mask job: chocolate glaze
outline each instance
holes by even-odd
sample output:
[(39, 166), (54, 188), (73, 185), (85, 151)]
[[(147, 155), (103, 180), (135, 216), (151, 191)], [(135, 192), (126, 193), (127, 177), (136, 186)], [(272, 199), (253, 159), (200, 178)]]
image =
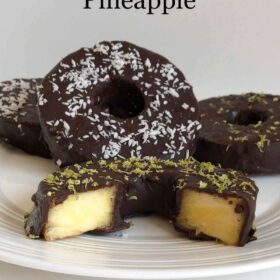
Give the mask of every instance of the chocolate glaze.
[(207, 99), (199, 102), (201, 117), (202, 128), (196, 152), (194, 156), (198, 161), (209, 161), (215, 164), (220, 164), (225, 168), (231, 168), (242, 171), (249, 174), (271, 174), (280, 172), (280, 97), (272, 95), (248, 93), (243, 95), (232, 95), (223, 97)]
[(84, 48), (71, 54), (62, 60), (43, 80), (43, 87), (39, 97), (39, 108), (43, 133), (45, 139), (48, 144), (56, 162), (60, 167), (93, 159), (102, 159), (109, 160), (123, 158), (153, 156), (164, 159), (184, 159), (193, 154), (200, 126), (197, 100), (194, 96), (192, 88), (187, 82), (182, 72), (167, 59), (157, 54), (127, 42), (115, 41), (111, 42), (102, 42), (91, 48)]
[(10, 81), (0, 82), (0, 136), (5, 141), (29, 153), (49, 158), (50, 154), (46, 145), (41, 138), (41, 129), (37, 109), (37, 93), (41, 84), (42, 79), (16, 79)]
[(163, 161), (154, 159), (144, 160), (137, 159), (121, 160), (111, 162), (101, 161), (74, 165), (48, 176), (45, 180), (40, 183), (37, 193), (32, 198), (35, 204), (33, 211), (28, 216), (25, 225), (26, 234), (32, 238), (39, 238), (43, 236), (48, 214), (50, 208), (62, 202), (70, 195), (76, 193), (90, 191), (110, 186), (118, 186), (114, 215), (113, 219), (114, 223), (110, 228), (98, 229), (97, 232), (109, 232), (119, 230), (128, 227), (124, 220), (126, 217), (153, 213), (166, 217), (172, 221), (176, 229), (181, 231), (191, 239), (201, 239), (208, 240), (213, 238), (203, 235), (195, 235), (193, 229), (180, 228), (176, 223), (176, 219), (180, 210), (182, 194), (188, 189), (220, 196), (225, 198), (232, 197), (242, 198), (244, 202), (243, 208), (246, 213), (244, 225), (240, 237), (238, 246), (242, 246), (250, 240), (255, 232), (252, 228), (255, 215), (256, 200), (258, 189), (253, 181), (233, 170), (225, 170), (214, 166), (209, 163), (199, 163), (191, 158), (187, 160), (183, 160), (177, 163), (170, 161)]

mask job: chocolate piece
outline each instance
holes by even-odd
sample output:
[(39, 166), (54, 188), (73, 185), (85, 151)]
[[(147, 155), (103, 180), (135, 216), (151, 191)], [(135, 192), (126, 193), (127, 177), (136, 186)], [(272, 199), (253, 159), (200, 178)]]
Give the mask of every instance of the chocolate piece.
[(89, 162), (68, 167), (49, 176), (40, 183), (37, 193), (32, 197), (35, 206), (25, 223), (26, 234), (32, 238), (44, 238), (48, 240), (55, 240), (77, 235), (88, 231), (107, 232), (116, 231), (128, 227), (124, 220), (128, 216), (153, 213), (163, 216), (171, 220), (176, 228), (192, 239), (211, 240), (215, 239), (229, 245), (243, 246), (252, 239), (254, 232), (253, 225), (255, 213), (256, 199), (258, 190), (254, 182), (238, 172), (231, 170), (225, 170), (214, 166), (209, 163), (199, 163), (191, 158), (177, 163), (168, 160), (164, 161), (153, 159), (136, 159), (120, 160), (109, 162), (102, 160), (98, 162)]
[(250, 93), (241, 95), (234, 95), (204, 100), (199, 103), (200, 107), (201, 115), (202, 128), (196, 152), (194, 157), (200, 161), (209, 161), (215, 164), (220, 164), (225, 168), (231, 168), (242, 171), (249, 174), (271, 174), (280, 172), (280, 97), (266, 94), (261, 94)]
[(38, 155), (44, 157), (50, 157), (50, 154), (45, 143), (41, 139), (41, 129), (37, 109), (37, 93), (41, 84), (42, 79), (17, 79), (9, 81), (0, 82), (0, 136), (7, 142), (29, 153)]
[(64, 58), (43, 80), (43, 88), (40, 94), (39, 105), (43, 135), (51, 150), (56, 162), (60, 167), (86, 161), (92, 159), (102, 159), (109, 160), (123, 158), (153, 156), (164, 159), (184, 159), (193, 154), (200, 126), (196, 100), (192, 88), (187, 82), (181, 71), (165, 58), (157, 54), (127, 42), (115, 41), (111, 42), (103, 42), (90, 49), (84, 48)]

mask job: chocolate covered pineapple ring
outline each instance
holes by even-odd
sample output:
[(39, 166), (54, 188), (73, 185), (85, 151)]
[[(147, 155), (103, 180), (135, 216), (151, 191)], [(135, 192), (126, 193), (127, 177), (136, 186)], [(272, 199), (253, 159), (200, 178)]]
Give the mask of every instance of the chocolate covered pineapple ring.
[(209, 161), (215, 164), (220, 164), (225, 168), (231, 168), (245, 172), (249, 174), (271, 174), (280, 172), (280, 96), (265, 94), (248, 93), (241, 95), (232, 95), (204, 100), (199, 103), (201, 114), (202, 129), (200, 133), (200, 137), (195, 156), (199, 161)]
[(41, 129), (37, 109), (37, 93), (41, 85), (41, 79), (15, 79), (10, 81), (5, 81), (0, 83), (0, 137), (4, 139), (7, 142), (16, 146), (29, 153), (38, 155), (44, 157), (50, 157), (50, 154), (46, 145), (41, 139)]
[(254, 182), (242, 174), (232, 170), (225, 170), (207, 163), (199, 163), (191, 158), (177, 163), (168, 160), (164, 161), (153, 159), (132, 159), (107, 162), (103, 160), (74, 165), (52, 174), (40, 183), (37, 193), (32, 197), (35, 204), (33, 211), (27, 217), (25, 225), (26, 234), (31, 238), (44, 238), (48, 240), (56, 240), (78, 235), (89, 231), (102, 232), (111, 232), (126, 228), (130, 225), (125, 223), (124, 218), (141, 214), (155, 213), (171, 220), (176, 229), (182, 232), (191, 239), (213, 240), (217, 239), (228, 245), (242, 246), (253, 238), (256, 201), (258, 190)]
[(197, 108), (197, 102), (193, 94), (192, 88), (187, 82), (181, 71), (165, 58), (157, 54), (127, 42), (114, 41), (112, 42), (102, 42), (91, 48), (84, 48), (64, 58), (43, 80), (43, 88), (40, 94), (39, 105), (43, 134), (58, 165), (63, 166), (92, 159), (111, 159), (152, 156), (164, 159), (179, 159), (188, 158), (194, 151), (200, 125), (198, 121), (199, 115)]

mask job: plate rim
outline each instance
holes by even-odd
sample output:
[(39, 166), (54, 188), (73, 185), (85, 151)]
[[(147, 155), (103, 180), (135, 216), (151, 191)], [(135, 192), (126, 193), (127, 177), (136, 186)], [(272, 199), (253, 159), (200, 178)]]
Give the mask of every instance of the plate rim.
[(171, 279), (187, 279), (196, 278), (213, 277), (234, 275), (238, 275), (244, 273), (263, 270), (280, 266), (280, 257), (270, 257), (267, 259), (247, 262), (243, 264), (236, 264), (217, 266), (210, 268), (189, 268), (185, 269), (181, 268), (174, 271), (174, 269), (154, 269), (148, 270), (131, 268), (125, 269), (109, 268), (94, 268), (88, 269), (69, 266), (61, 264), (50, 263), (40, 260), (36, 260), (21, 256), (15, 257), (13, 254), (9, 253), (0, 252), (0, 261), (14, 265), (31, 269), (68, 275), (79, 276), (104, 278), (115, 279), (125, 279), (150, 280), (160, 279), (164, 280)]

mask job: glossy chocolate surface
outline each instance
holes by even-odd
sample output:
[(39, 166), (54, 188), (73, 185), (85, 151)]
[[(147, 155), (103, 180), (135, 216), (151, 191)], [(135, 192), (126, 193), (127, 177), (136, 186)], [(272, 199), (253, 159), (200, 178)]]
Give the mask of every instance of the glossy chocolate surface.
[(280, 97), (274, 95), (247, 93), (249, 94), (227, 96), (207, 99), (199, 102), (201, 117), (202, 128), (196, 152), (194, 156), (198, 161), (209, 161), (215, 164), (220, 164), (225, 168), (231, 168), (242, 171), (249, 174), (271, 174), (280, 172)]
[(50, 157), (50, 154), (46, 145), (41, 138), (41, 129), (37, 109), (37, 93), (41, 85), (41, 79), (14, 79), (16, 80), (6, 81), (0, 83), (0, 136), (5, 141), (20, 148), (26, 152), (44, 157)]
[(43, 80), (43, 87), (39, 99), (39, 108), (43, 133), (45, 140), (48, 144), (56, 162), (60, 166), (65, 166), (89, 160), (101, 159), (110, 160), (123, 158), (153, 156), (163, 159), (186, 159), (194, 153), (199, 127), (200, 129), (198, 106), (191, 87), (181, 71), (167, 59), (155, 53), (127, 42), (119, 41), (102, 42), (91, 48), (84, 48), (64, 58)]
[(69, 195), (94, 190), (108, 186), (118, 186), (118, 192), (116, 200), (113, 224), (110, 228), (101, 229), (97, 232), (110, 232), (128, 227), (124, 219), (131, 216), (155, 213), (171, 220), (176, 228), (192, 239), (212, 239), (208, 236), (196, 235), (190, 230), (179, 228), (176, 224), (176, 218), (180, 210), (180, 204), (183, 192), (188, 189), (215, 195), (226, 198), (230, 196), (243, 198), (244, 205), (240, 205), (245, 213), (245, 222), (237, 245), (241, 246), (250, 241), (254, 233), (252, 226), (254, 220), (257, 194), (258, 190), (254, 182), (242, 174), (232, 170), (225, 170), (214, 166), (209, 163), (200, 163), (191, 158), (187, 160), (183, 160), (177, 163), (153, 159), (145, 160), (136, 159), (120, 160), (111, 162), (101, 161), (74, 165), (50, 175), (40, 183), (37, 193), (32, 198), (35, 204), (33, 211), (27, 218), (25, 226), (26, 234), (32, 238), (39, 238), (43, 236), (45, 226), (47, 222), (48, 212), (50, 208), (63, 202)]

